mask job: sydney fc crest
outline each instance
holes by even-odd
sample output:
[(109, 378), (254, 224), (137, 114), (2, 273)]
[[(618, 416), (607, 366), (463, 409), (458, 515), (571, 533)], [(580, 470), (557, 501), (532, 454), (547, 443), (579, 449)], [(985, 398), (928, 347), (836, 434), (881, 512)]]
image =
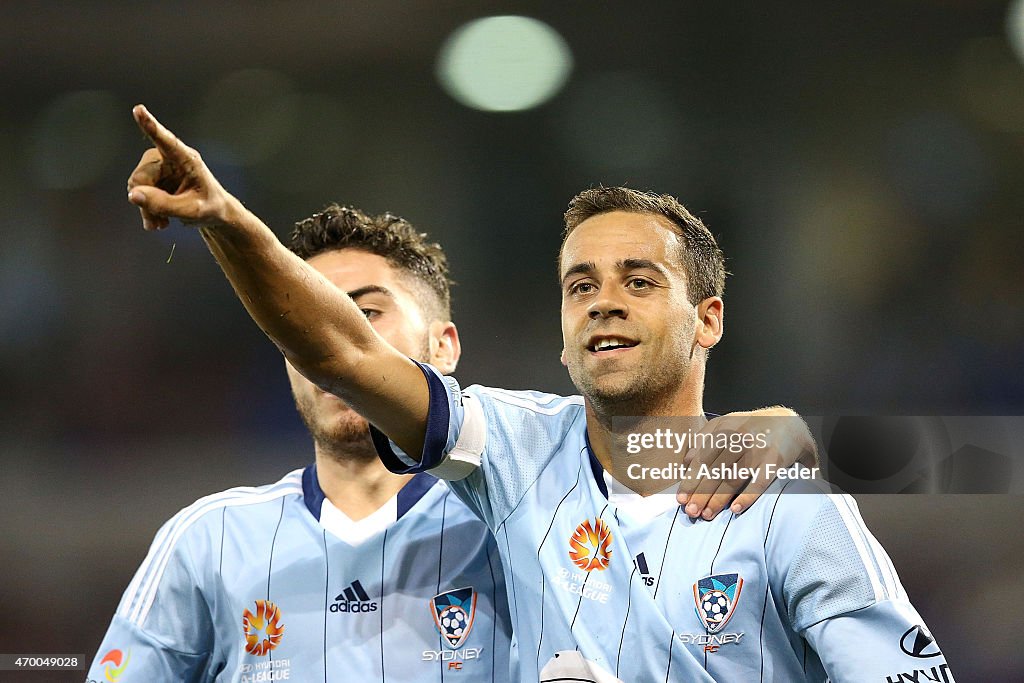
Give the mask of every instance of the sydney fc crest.
[(431, 610), (436, 626), (450, 648), (457, 649), (465, 642), (471, 630), (475, 615), (477, 595), (471, 586), (445, 592), (436, 596), (431, 601)]
[(710, 634), (715, 634), (723, 628), (734, 613), (742, 592), (743, 580), (737, 573), (712, 575), (699, 579), (693, 586), (696, 611), (699, 618)]

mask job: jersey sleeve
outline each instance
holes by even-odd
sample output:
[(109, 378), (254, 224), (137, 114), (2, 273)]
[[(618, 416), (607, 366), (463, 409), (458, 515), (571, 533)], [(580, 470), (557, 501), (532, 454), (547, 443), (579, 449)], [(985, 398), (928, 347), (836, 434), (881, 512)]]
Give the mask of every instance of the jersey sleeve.
[(371, 433), (378, 455), (387, 468), (396, 473), (427, 472), (449, 481), (450, 488), (493, 530), (510, 514), (539, 475), (544, 466), (562, 445), (572, 424), (583, 417), (582, 399), (534, 392), (501, 390), (476, 385), (463, 389), (454, 378), (442, 375), (430, 365), (420, 364), (430, 390), (427, 426), (423, 450), (418, 459), (409, 457), (383, 434), (371, 426)]
[(954, 680), (943, 655), (907, 595), (889, 557), (864, 524), (855, 501), (847, 495), (787, 494), (777, 534), (770, 534), (766, 550), (775, 590), (780, 590), (792, 629), (805, 638), (821, 661), (832, 683), (927, 680), (949, 683)]
[(163, 680), (188, 681), (206, 680), (206, 671), (213, 644), (213, 628), (209, 605), (202, 593), (194, 571), (191, 547), (188, 538), (178, 538), (180, 515), (167, 522), (157, 535), (146, 557), (124, 594), (89, 671), (89, 678), (95, 680), (116, 680), (120, 683)]
[(370, 430), (372, 439), (381, 461), (392, 472), (404, 474), (428, 471), (440, 478), (452, 481), (467, 477), (479, 467), (485, 442), (486, 425), (480, 413), (480, 407), (472, 395), (464, 392), (454, 378), (443, 375), (430, 365), (417, 363), (427, 380), (429, 395), (427, 422), (422, 453), (415, 459), (404, 452), (384, 434), (371, 425)]

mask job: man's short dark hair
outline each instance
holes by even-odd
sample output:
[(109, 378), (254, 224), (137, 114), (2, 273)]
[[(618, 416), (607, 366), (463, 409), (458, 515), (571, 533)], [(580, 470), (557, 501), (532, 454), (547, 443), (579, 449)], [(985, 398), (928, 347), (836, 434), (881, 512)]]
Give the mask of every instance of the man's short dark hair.
[(427, 233), (420, 233), (405, 219), (388, 213), (371, 216), (356, 208), (332, 204), (312, 216), (296, 223), (289, 240), (289, 249), (305, 260), (324, 252), (349, 248), (362, 250), (380, 256), (428, 293), (433, 305), (426, 304), (424, 310), (431, 318), (446, 321), (451, 320), (450, 303), (450, 281), (447, 259), (440, 245), (427, 240)]
[(724, 256), (713, 235), (699, 218), (692, 215), (675, 197), (639, 191), (623, 187), (599, 187), (583, 191), (572, 199), (564, 215), (565, 225), (562, 242), (563, 248), (566, 239), (583, 221), (600, 214), (616, 211), (657, 215), (667, 218), (675, 228), (681, 244), (681, 258), (687, 278), (688, 300), (694, 305), (712, 296), (721, 296), (724, 291), (725, 277)]

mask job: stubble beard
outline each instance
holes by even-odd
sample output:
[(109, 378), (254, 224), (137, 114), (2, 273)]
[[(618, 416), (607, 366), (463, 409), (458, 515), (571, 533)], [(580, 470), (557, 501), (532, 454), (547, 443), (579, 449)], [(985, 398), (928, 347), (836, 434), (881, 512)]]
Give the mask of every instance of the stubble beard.
[(319, 453), (343, 460), (367, 461), (377, 458), (369, 434), (367, 421), (351, 409), (347, 409), (328, 419), (318, 419), (317, 414), (318, 409), (316, 396), (308, 396), (301, 399), (296, 396), (296, 408), (302, 420), (313, 439)]
[(684, 363), (671, 367), (650, 367), (650, 361), (641, 361), (625, 378), (609, 381), (593, 376), (583, 366), (582, 358), (569, 362), (569, 374), (576, 387), (593, 408), (598, 420), (607, 428), (611, 428), (612, 419), (616, 417), (634, 417), (663, 414), (666, 406), (671, 404), (679, 389), (685, 383), (689, 371)]
[[(357, 461), (366, 462), (376, 460), (378, 456), (369, 433), (368, 421), (349, 407), (328, 419), (318, 419), (318, 398), (314, 392), (305, 394), (301, 397), (293, 392), (297, 412), (313, 439), (318, 453), (325, 455), (339, 461)], [(429, 335), (424, 335), (418, 360), (426, 363), (430, 357), (430, 348)]]
[(636, 372), (629, 379), (614, 386), (607, 386), (589, 376), (583, 377), (578, 382), (574, 382), (581, 393), (590, 403), (599, 419), (609, 428), (612, 417), (653, 415), (674, 393), (674, 389), (678, 384), (653, 375)]

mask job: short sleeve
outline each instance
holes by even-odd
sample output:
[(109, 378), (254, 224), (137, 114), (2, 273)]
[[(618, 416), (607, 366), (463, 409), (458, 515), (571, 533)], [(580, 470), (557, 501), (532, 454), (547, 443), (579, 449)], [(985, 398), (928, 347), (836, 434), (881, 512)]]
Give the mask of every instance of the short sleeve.
[[(528, 391), (511, 391), (474, 385), (463, 390), (454, 378), (441, 375), (435, 368), (420, 364), (427, 379), (430, 396), (424, 448), (418, 460), (409, 457), (382, 433), (371, 426), (371, 434), (381, 461), (393, 472), (406, 473), (429, 470), (431, 474), (449, 480), (452, 490), (493, 530), (510, 514), (547, 464), (562, 448), (575, 449), (575, 442), (567, 438), (576, 425), (584, 419), (582, 399)], [(584, 429), (580, 427), (577, 441), (582, 445)]]
[(437, 369), (427, 364), (417, 363), (427, 380), (429, 395), (427, 422), (422, 453), (415, 459), (404, 452), (382, 432), (371, 424), (370, 431), (373, 442), (382, 463), (394, 473), (415, 473), (429, 470), (437, 477), (452, 480), (468, 476), (480, 463), (480, 455), (483, 449), (482, 441), (471, 450), (467, 450), (467, 439), (459, 440), (464, 431), (469, 436), (481, 437), (487, 428), (470, 405), (467, 411), (466, 399), (458, 383), (454, 378), (442, 375)]

